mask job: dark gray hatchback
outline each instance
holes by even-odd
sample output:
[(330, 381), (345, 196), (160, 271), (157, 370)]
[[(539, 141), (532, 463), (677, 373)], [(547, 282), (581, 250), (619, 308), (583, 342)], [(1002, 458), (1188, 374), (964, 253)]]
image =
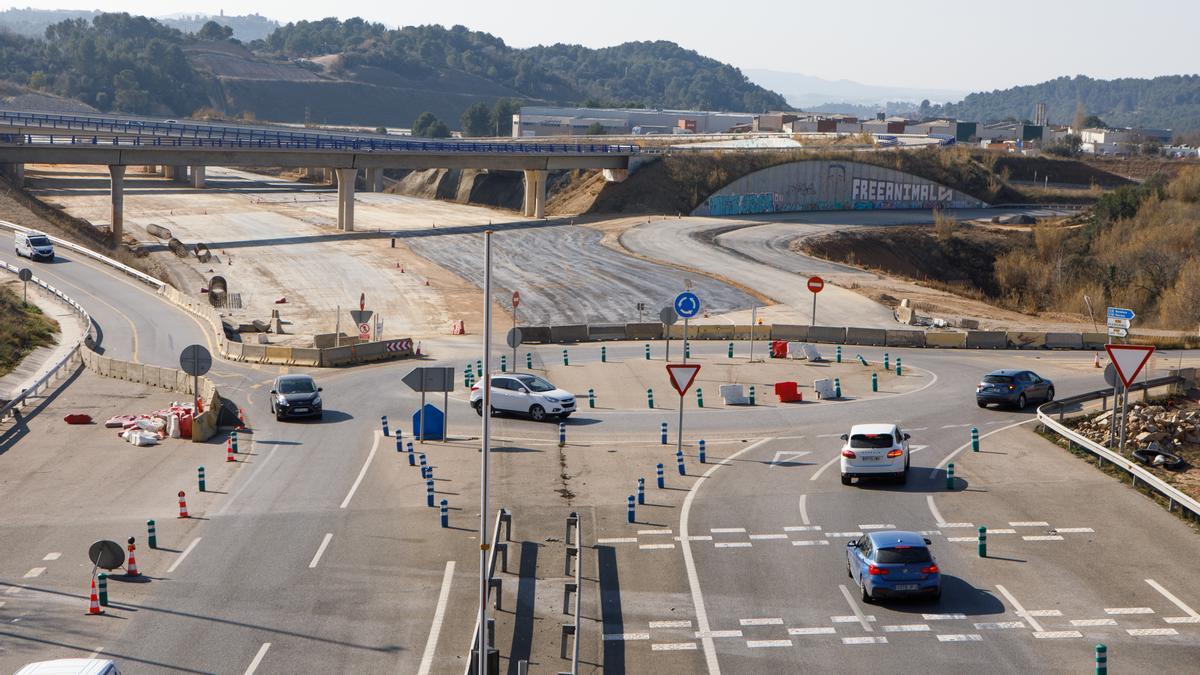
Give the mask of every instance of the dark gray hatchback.
[(323, 414), (323, 402), (320, 395), (322, 388), (318, 387), (312, 377), (308, 375), (297, 374), (277, 377), (272, 385), (270, 408), (278, 420), (290, 417), (312, 417), (321, 418)]
[(994, 371), (984, 376), (976, 391), (977, 406), (985, 407), (990, 403), (1013, 406), (1023, 410), (1030, 401), (1051, 401), (1055, 394), (1053, 382), (1027, 370), (1003, 369)]

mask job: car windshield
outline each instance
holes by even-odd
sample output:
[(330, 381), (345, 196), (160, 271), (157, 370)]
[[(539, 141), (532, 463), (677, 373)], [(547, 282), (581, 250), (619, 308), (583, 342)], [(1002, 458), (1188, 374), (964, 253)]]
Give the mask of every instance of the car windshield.
[(533, 392), (544, 392), (551, 391), (555, 389), (554, 385), (545, 380), (535, 376), (528, 375), (516, 378), (523, 384)]
[(983, 378), (983, 383), (1002, 384), (1007, 384), (1012, 383), (1015, 379), (1011, 376), (1003, 375), (988, 375)]
[(850, 439), (850, 446), (853, 448), (889, 448), (893, 443), (893, 436), (890, 434), (853, 434)]
[(280, 394), (311, 393), (315, 391), (315, 383), (310, 379), (288, 379), (280, 381), (277, 390)]
[(921, 547), (896, 547), (892, 548), (881, 548), (876, 551), (876, 562), (883, 564), (923, 563), (931, 561), (931, 557), (927, 548)]
[(43, 236), (37, 237), (31, 237), (29, 240), (30, 245), (39, 247), (52, 245), (49, 239)]

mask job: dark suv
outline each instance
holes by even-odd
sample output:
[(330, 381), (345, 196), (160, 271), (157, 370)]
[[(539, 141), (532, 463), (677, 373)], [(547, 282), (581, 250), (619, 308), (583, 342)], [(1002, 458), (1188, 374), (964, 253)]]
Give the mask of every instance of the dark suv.
[(984, 376), (976, 391), (977, 406), (984, 407), (991, 403), (1015, 406), (1020, 409), (1024, 409), (1029, 401), (1049, 401), (1054, 399), (1055, 391), (1052, 381), (1042, 378), (1032, 371), (1024, 370), (1003, 369), (994, 371)]

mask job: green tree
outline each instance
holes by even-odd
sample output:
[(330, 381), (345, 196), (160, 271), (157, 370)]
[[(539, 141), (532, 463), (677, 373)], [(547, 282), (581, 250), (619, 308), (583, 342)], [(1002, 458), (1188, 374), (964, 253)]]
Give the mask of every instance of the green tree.
[(1098, 115), (1092, 114), (1083, 119), (1082, 128), (1102, 128), (1100, 129), (1108, 128), (1108, 125)]
[(204, 24), (196, 34), (197, 38), (204, 41), (224, 41), (230, 39), (233, 35), (233, 30), (231, 27), (222, 25), (210, 20)]
[(474, 137), (491, 136), (496, 134), (494, 119), (491, 111), (484, 102), (475, 102), (462, 113), (460, 120), (463, 136)]
[(506, 98), (502, 98), (497, 101), (493, 109), (493, 117), (496, 123), (496, 132), (497, 136), (511, 136), (513, 115), (519, 113), (521, 105), (520, 101), (516, 99)]
[(437, 138), (446, 138), (451, 136), (450, 131), (447, 125), (436, 117), (433, 113), (427, 112), (422, 112), (414, 122), (411, 132), (414, 137)]
[(599, 122), (594, 122), (588, 126), (585, 132), (586, 135), (604, 135), (606, 131), (605, 127)]

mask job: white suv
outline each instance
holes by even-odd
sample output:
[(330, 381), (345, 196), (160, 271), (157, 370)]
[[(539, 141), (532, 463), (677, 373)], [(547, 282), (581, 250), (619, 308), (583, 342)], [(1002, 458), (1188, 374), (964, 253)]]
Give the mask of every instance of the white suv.
[(853, 477), (892, 477), (902, 484), (906, 482), (909, 468), (909, 434), (902, 432), (896, 424), (863, 424), (853, 426), (849, 434), (840, 436), (845, 442), (841, 451), (840, 466), (842, 485), (850, 485)]
[[(531, 374), (513, 373), (511, 374), (492, 374), (491, 379), (491, 404), (493, 415), (497, 412), (508, 412), (526, 414), (535, 421), (543, 421), (548, 416), (555, 416), (563, 420), (575, 411), (575, 396), (571, 393), (556, 387), (544, 379)], [(481, 383), (472, 386), (470, 404), (482, 417), (483, 393)]]

